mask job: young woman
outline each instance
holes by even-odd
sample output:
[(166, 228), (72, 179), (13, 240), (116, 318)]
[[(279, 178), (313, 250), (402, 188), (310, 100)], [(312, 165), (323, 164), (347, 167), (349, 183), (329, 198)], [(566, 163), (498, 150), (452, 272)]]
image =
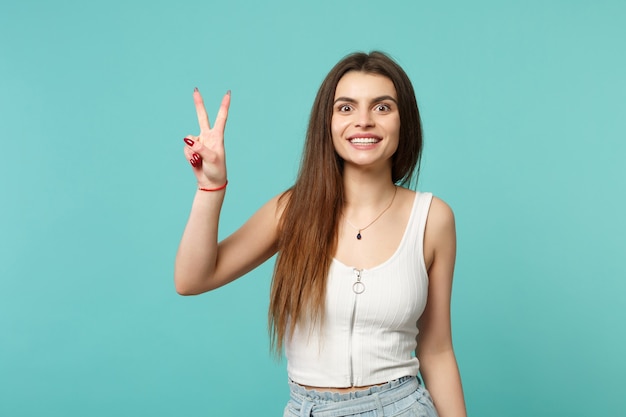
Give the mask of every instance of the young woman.
[[(227, 184), (223, 137), (230, 101), (230, 91), (223, 99), (212, 129), (199, 91), (193, 93), (201, 134), (185, 137), (185, 151), (199, 186), (176, 258), (175, 275), (176, 290), (183, 295), (199, 294), (225, 285), (256, 267), (278, 252), (272, 285), (269, 316), (272, 345), (278, 354), (285, 349), (292, 397), (285, 409), (285, 416), (430, 416), (453, 417), (466, 415), (461, 383), (451, 339), (450, 301), (456, 246), (454, 218), (451, 210), (441, 199), (405, 188), (419, 170), (422, 141), (420, 117), (412, 85), (404, 71), (385, 54), (376, 52), (350, 54), (333, 68), (322, 83), (313, 106), (299, 175), (293, 187), (268, 202), (231, 236), (217, 243), (218, 220)], [(418, 371), (429, 390), (420, 382)]]

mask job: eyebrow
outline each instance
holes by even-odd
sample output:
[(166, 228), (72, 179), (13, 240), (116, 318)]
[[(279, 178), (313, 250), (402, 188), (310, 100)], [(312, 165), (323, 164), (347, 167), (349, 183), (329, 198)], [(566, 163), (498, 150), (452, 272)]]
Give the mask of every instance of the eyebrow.
[[(398, 104), (396, 99), (391, 96), (387, 95), (383, 95), (375, 98), (370, 102), (373, 103), (386, 100), (393, 101), (396, 105)], [(334, 101), (333, 105), (340, 101), (343, 102), (356, 103), (356, 100), (352, 98), (348, 97), (339, 97)]]

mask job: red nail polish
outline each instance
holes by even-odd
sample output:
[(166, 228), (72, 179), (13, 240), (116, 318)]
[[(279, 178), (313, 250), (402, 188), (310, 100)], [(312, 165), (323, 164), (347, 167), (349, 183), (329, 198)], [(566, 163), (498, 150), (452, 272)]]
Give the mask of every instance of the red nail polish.
[(196, 163), (193, 159), (193, 158), (189, 160), (190, 164), (194, 167), (196, 167)]
[(199, 155), (198, 154), (194, 154), (193, 157), (194, 161), (199, 164), (201, 161), (201, 159)]
[(194, 145), (194, 141), (188, 138), (185, 138), (183, 139), (186, 144), (190, 146), (193, 146)]

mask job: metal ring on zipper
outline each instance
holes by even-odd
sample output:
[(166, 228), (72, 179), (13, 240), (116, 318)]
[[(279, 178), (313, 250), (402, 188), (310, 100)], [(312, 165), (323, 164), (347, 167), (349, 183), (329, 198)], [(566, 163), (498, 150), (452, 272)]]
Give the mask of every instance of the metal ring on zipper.
[(364, 292), (365, 290), (365, 285), (360, 281), (356, 281), (355, 283), (354, 281), (352, 288), (354, 293), (356, 294), (360, 294)]

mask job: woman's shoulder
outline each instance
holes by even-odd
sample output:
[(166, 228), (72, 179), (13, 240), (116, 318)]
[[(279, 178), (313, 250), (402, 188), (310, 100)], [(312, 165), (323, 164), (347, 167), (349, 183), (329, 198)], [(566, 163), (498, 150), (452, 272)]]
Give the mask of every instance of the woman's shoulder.
[(292, 197), (292, 193), (293, 189), (289, 187), (289, 189), (279, 193), (269, 200), (267, 204), (272, 206), (274, 208), (276, 216), (279, 220), (281, 218)]
[(418, 190), (417, 192), (410, 189), (402, 188), (403, 192), (406, 196), (407, 200), (413, 200), (422, 198), (431, 199), (429, 211), (429, 218), (433, 217), (439, 220), (448, 220), (446, 221), (454, 220), (454, 216), (452, 208), (443, 200), (432, 193)]
[(429, 217), (433, 216), (441, 220), (454, 221), (454, 214), (452, 209), (445, 201), (438, 197), (432, 194), (432, 199), (430, 209), (429, 211), (430, 213)]
[(430, 200), (430, 205), (427, 209), (428, 213), (426, 223), (427, 229), (440, 231), (444, 228), (452, 226), (454, 228), (454, 213), (449, 205), (442, 199), (429, 192), (420, 191), (406, 190), (407, 194), (414, 200), (416, 205), (421, 200), (423, 204), (427, 204), (427, 201)]
[(453, 210), (445, 201), (438, 197), (433, 195), (429, 210), (426, 227), (426, 231), (427, 235), (436, 236), (445, 236), (450, 235), (450, 233), (454, 234), (455, 224), (455, 219)]
[(454, 253), (456, 245), (456, 236), (454, 214), (450, 206), (440, 198), (433, 196), (430, 206), (426, 223), (424, 239), (424, 255), (429, 275), (431, 274), (431, 267), (437, 254)]

